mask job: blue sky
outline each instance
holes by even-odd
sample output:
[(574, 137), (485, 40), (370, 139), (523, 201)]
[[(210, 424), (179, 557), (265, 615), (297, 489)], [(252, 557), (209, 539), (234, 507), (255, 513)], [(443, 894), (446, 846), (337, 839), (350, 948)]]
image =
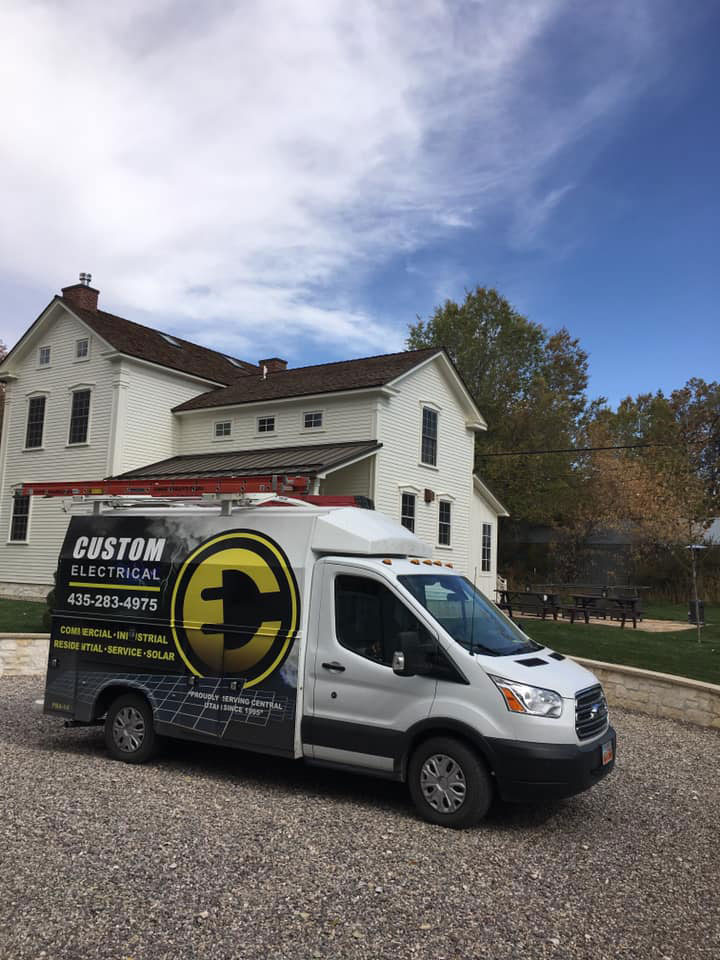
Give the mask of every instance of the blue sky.
[[(340, 0), (191, 4), (183, 0), (129, 1), (119, 10), (103, 10), (82, 0), (56, 3), (8, 1), (0, 11), (0, 101), (5, 119), (0, 134), (0, 337), (12, 344), (54, 292), (85, 270), (93, 272), (104, 308), (250, 359), (279, 353), (296, 365), (402, 348), (408, 323), (477, 284), (495, 285), (522, 313), (552, 329), (565, 325), (591, 354), (591, 392), (615, 402), (627, 393), (679, 387), (691, 376), (718, 379), (720, 276), (718, 251), (720, 143), (718, 116), (720, 4), (703, 2), (526, 0), (500, 3), (420, 0), (348, 5)], [(76, 45), (82, 23), (83, 57), (66, 57)]]

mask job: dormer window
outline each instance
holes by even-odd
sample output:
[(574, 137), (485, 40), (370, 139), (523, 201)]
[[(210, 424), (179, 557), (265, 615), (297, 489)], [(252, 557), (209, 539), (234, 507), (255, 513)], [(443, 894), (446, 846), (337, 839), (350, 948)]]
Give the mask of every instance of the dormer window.
[(51, 350), (50, 346), (42, 346), (39, 348), (38, 361), (39, 366), (48, 366), (50, 363)]

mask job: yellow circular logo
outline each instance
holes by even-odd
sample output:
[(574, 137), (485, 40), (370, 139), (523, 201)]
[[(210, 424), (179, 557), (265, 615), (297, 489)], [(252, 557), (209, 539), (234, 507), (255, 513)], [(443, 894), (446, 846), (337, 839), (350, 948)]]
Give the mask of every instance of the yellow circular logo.
[(215, 536), (203, 543), (185, 559), (176, 577), (171, 600), (170, 626), (179, 655), (190, 670), (197, 676), (229, 676), (244, 679), (244, 687), (254, 686), (270, 675), (282, 664), (290, 650), (298, 628), (300, 607), (297, 584), (288, 559), (281, 547), (267, 536), (251, 530), (234, 530)]

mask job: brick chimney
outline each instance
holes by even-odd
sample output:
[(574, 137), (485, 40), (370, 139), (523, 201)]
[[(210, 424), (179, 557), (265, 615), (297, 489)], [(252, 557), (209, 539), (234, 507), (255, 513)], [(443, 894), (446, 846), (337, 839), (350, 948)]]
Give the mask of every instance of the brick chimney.
[(92, 277), (90, 273), (80, 273), (79, 279), (79, 283), (63, 288), (62, 289), (62, 296), (71, 306), (97, 313), (98, 305), (99, 290), (91, 287), (90, 284)]
[(259, 361), (258, 365), (262, 370), (263, 366), (267, 368), (268, 372), (275, 372), (287, 369), (287, 361), (276, 357), (264, 359)]

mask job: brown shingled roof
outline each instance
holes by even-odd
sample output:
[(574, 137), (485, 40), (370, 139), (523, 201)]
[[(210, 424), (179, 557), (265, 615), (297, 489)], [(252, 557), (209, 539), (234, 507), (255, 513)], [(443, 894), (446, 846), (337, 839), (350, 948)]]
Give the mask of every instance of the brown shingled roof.
[(93, 311), (80, 308), (62, 297), (56, 298), (100, 336), (121, 353), (202, 378), (220, 384), (230, 384), (250, 373), (257, 373), (258, 369), (255, 365), (237, 359), (237, 365), (221, 353), (169, 334), (178, 346), (169, 343), (160, 331), (101, 310)]
[(262, 401), (377, 387), (385, 385), (441, 351), (436, 348), (427, 348), (419, 350), (410, 351), (269, 372), (264, 380), (260, 371), (239, 378), (229, 386), (204, 393), (175, 407), (174, 412), (202, 409)]

